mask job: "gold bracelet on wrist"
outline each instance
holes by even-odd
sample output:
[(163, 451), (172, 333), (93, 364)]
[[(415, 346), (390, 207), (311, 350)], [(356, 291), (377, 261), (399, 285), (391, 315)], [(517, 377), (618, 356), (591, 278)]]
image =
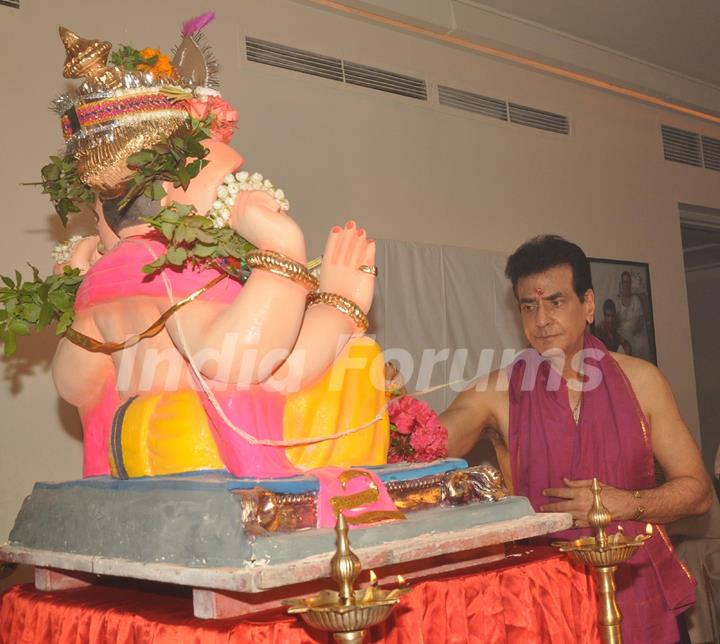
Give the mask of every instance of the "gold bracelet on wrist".
[(249, 252), (244, 258), (247, 266), (253, 269), (265, 270), (274, 274), (285, 277), (301, 285), (310, 291), (316, 290), (319, 285), (318, 281), (303, 264), (299, 263), (284, 255), (274, 251), (260, 249)]
[[(642, 505), (637, 505), (636, 511), (631, 520), (638, 521), (642, 517), (645, 512), (645, 507)], [(635, 499), (641, 499), (641, 494), (639, 490), (636, 490), (631, 493)]]
[(307, 308), (320, 303), (323, 303), (333, 307), (351, 318), (362, 334), (365, 333), (369, 326), (369, 321), (367, 315), (351, 300), (343, 296), (334, 293), (314, 291), (309, 294), (307, 300)]

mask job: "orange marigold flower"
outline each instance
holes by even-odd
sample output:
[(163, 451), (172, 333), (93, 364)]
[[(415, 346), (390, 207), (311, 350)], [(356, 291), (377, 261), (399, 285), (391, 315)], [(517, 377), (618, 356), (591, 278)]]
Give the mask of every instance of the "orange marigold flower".
[(145, 48), (139, 52), (140, 56), (145, 59), (150, 59), (156, 56), (161, 56), (161, 52), (159, 50), (151, 48)]
[(149, 61), (155, 58), (154, 64), (142, 63), (137, 66), (138, 70), (146, 72), (151, 72), (158, 75), (171, 76), (175, 74), (169, 57), (163, 54), (159, 50), (152, 48), (146, 48), (138, 52), (141, 58), (147, 61)]
[(161, 74), (168, 75), (172, 75), (173, 71), (173, 68), (169, 58), (167, 56), (161, 55), (158, 60), (154, 66), (153, 71)]

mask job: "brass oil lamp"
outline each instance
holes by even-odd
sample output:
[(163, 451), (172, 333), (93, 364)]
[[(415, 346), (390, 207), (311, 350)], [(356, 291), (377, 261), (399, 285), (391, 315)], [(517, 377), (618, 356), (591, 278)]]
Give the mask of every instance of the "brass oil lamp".
[(332, 632), (337, 642), (362, 642), (366, 629), (385, 620), (390, 614), (402, 595), (411, 590), (402, 578), (398, 575), (398, 587), (391, 590), (378, 589), (375, 575), (371, 572), (371, 585), (363, 589), (354, 590), (354, 583), (362, 569), (360, 560), (351, 549), (348, 534), (348, 522), (341, 510), (337, 513), (336, 532), (336, 551), (330, 562), (331, 577), (338, 583), (339, 591), (325, 590), (311, 597), (286, 602), (290, 607), (287, 613), (300, 616), (309, 626), (328, 632)]

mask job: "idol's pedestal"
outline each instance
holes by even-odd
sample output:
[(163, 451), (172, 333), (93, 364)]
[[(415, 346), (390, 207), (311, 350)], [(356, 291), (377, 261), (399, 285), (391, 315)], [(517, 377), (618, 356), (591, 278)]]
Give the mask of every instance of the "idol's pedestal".
[[(108, 478), (95, 478), (58, 484), (38, 483), (23, 505), (7, 543), (0, 547), (0, 561), (35, 566), (35, 588), (41, 591), (59, 591), (98, 583), (98, 576), (124, 577), (191, 587), (195, 618), (221, 618), (252, 615), (278, 608), (283, 600), (305, 596), (331, 586), (329, 562), (335, 550), (335, 530), (306, 527), (314, 520), (312, 501), (318, 482), (310, 477), (271, 481), (236, 479), (220, 473), (122, 481)], [(365, 571), (374, 570), (381, 582), (399, 574), (412, 583), (446, 573), (459, 574), (481, 564), (504, 559), (509, 542), (567, 529), (572, 524), (569, 514), (535, 514), (525, 498), (500, 495), (482, 502), (468, 501), (473, 492), (483, 494), (482, 484), (461, 478), (464, 462), (452, 459), (427, 466), (381, 468), (375, 471), (398, 503), (427, 508), (407, 512), (405, 520), (352, 529), (349, 537)], [(449, 505), (432, 504), (442, 497), (450, 501)]]

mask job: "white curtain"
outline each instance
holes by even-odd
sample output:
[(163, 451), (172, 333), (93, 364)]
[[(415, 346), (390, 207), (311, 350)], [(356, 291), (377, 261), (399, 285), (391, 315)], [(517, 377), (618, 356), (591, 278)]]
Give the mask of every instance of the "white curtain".
[[(378, 239), (376, 261), (379, 273), (371, 317), (371, 329), (389, 359), (394, 359), (403, 369), (411, 392), (420, 387), (436, 385), (459, 379), (469, 379), (499, 367), (505, 350), (518, 351), (526, 346), (512, 290), (503, 273), (507, 255), (483, 250)], [(459, 390), (456, 386), (455, 390), (444, 389), (423, 397), (436, 411), (442, 411), (450, 404)]]

